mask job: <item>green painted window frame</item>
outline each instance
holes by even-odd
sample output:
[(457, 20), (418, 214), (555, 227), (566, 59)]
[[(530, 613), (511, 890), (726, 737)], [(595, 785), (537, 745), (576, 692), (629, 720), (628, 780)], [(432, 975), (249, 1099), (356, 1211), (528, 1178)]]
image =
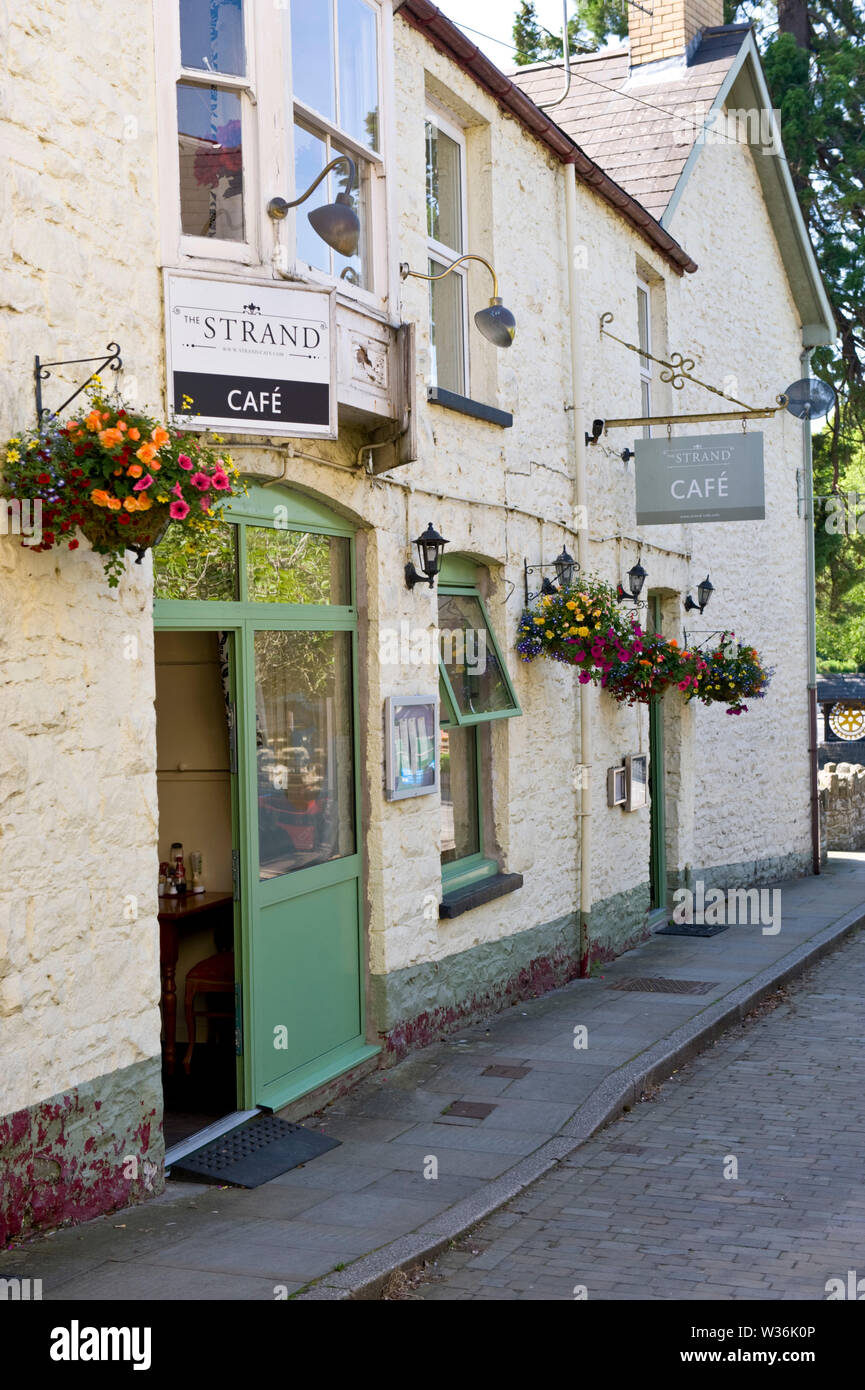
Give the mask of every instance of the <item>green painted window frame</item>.
[[(440, 687), (440, 729), (466, 728), (470, 730), (475, 742), (476, 795), (478, 852), (441, 865), (443, 892), (448, 894), (501, 873), (500, 863), (484, 854), (484, 840), (486, 765), (483, 726), (499, 719), (518, 717), (522, 712), (476, 580), (477, 566), (459, 556), (448, 556), (443, 567), (444, 578), (440, 573), (438, 587), (442, 595), (464, 595), (477, 600), (512, 706), (506, 709), (466, 716), (460, 712), (444, 662), (439, 657)], [(447, 579), (448, 569), (452, 577)]]

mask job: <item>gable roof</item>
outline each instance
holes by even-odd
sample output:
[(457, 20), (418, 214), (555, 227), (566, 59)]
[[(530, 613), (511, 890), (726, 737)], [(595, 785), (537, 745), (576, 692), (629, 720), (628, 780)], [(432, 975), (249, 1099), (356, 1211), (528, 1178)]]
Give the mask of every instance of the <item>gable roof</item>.
[(540, 109), (522, 87), (505, 74), (449, 19), (429, 0), (398, 0), (393, 11), (426, 36), (433, 46), (466, 72), (562, 162), (574, 164), (578, 178), (612, 207), (680, 273), (696, 271), (697, 265), (670, 233), (635, 197), (589, 156), (559, 122)]
[[(579, 142), (584, 150), (659, 220), (663, 217), (699, 132), (749, 31), (746, 24), (705, 31), (690, 63), (654, 64), (630, 77), (628, 45), (607, 53), (571, 58), (572, 82), (567, 98), (554, 108), (556, 122)], [(563, 86), (563, 66), (560, 62), (526, 66), (513, 75), (518, 85), (540, 106), (556, 100)]]
[[(757, 156), (754, 165), (802, 326), (802, 341), (806, 348), (835, 340), (834, 318), (783, 152), (754, 35), (749, 25), (728, 25), (704, 29), (687, 56), (630, 69), (627, 45), (610, 53), (571, 58), (573, 81), (567, 98), (554, 108), (557, 122), (566, 130), (668, 229), (705, 141), (702, 137), (704, 125), (726, 109), (770, 112), (769, 119), (747, 124), (746, 134)], [(534, 64), (513, 74), (519, 86), (539, 104), (555, 101), (562, 88), (563, 64)]]

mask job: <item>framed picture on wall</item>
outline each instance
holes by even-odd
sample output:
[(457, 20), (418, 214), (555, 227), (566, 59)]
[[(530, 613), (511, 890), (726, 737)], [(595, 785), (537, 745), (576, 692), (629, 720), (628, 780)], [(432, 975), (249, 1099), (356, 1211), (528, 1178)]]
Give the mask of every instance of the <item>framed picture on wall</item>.
[(439, 791), (438, 696), (390, 696), (385, 701), (386, 794), (389, 800), (403, 799)]
[(648, 754), (627, 755), (625, 761), (626, 783), (626, 790), (625, 811), (631, 811), (645, 807), (648, 803)]

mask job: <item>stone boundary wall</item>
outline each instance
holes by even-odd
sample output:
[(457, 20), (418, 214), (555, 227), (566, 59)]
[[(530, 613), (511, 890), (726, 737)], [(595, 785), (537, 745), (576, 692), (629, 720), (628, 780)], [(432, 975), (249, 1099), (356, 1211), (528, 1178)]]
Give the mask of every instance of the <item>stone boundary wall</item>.
[(865, 851), (865, 765), (842, 762), (828, 764), (819, 773), (819, 783), (822, 803), (824, 808), (828, 850), (833, 851)]

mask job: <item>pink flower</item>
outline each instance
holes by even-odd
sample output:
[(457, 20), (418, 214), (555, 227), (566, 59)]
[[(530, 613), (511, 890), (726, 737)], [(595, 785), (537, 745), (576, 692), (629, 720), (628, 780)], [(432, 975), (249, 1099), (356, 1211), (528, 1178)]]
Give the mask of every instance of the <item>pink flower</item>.
[(590, 672), (584, 670), (579, 673), (579, 682), (584, 684), (590, 681), (591, 677)]
[(182, 453), (178, 455), (178, 465), (186, 470), (191, 470), (193, 466), (191, 458), (187, 455)]
[(230, 489), (231, 485), (230, 481), (227, 475), (224, 471), (218, 470), (213, 475), (211, 481), (215, 490), (226, 490)]
[(681, 691), (685, 691), (689, 688), (690, 682), (690, 678), (686, 678), (678, 683), (678, 689)]
[(181, 485), (179, 483), (175, 483), (171, 490), (175, 495), (178, 499), (183, 500), (183, 491)]
[(153, 477), (149, 474), (146, 474), (133, 485), (133, 492), (138, 492), (143, 491), (150, 487), (154, 481)]
[(586, 652), (583, 650), (579, 650), (573, 654), (573, 660), (576, 662), (583, 662), (586, 658)]
[(183, 521), (189, 513), (190, 508), (185, 501), (181, 500), (170, 503), (169, 513), (172, 520)]
[(190, 480), (191, 484), (200, 491), (204, 491), (209, 489), (211, 484), (210, 478), (205, 474), (199, 471), (193, 474)]

